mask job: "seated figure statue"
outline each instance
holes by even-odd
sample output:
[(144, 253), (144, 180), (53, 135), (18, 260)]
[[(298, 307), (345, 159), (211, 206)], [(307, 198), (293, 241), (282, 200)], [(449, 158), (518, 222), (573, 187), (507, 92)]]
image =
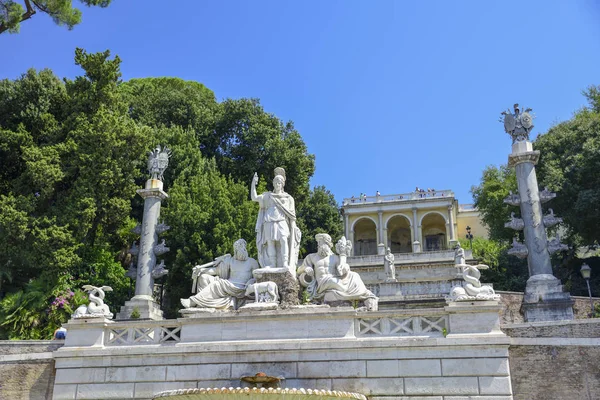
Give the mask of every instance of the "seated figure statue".
[(181, 299), (181, 304), (186, 308), (196, 307), (203, 308), (225, 309), (235, 307), (235, 300), (254, 295), (253, 278), (252, 271), (259, 268), (257, 261), (249, 257), (244, 239), (239, 239), (234, 244), (234, 256), (227, 254), (210, 263), (194, 267), (193, 274), (194, 282), (192, 290), (198, 293), (186, 299)]
[(456, 301), (489, 300), (497, 300), (501, 297), (496, 294), (492, 287), (488, 285), (482, 285), (480, 281), (481, 274), (479, 270), (490, 268), (484, 264), (470, 265), (466, 263), (465, 253), (460, 244), (461, 243), (457, 243), (455, 249), (455, 266), (459, 272), (459, 278), (462, 278), (465, 282), (464, 286), (457, 286), (453, 287), (450, 293), (446, 298), (447, 302)]
[(299, 280), (306, 283), (311, 300), (328, 302), (339, 301), (363, 300), (368, 310), (377, 310), (378, 298), (366, 288), (361, 278), (357, 273), (350, 271), (350, 266), (345, 262), (352, 244), (342, 237), (336, 247), (339, 255), (333, 253), (331, 249), (333, 243), (329, 234), (321, 233), (315, 236), (318, 246), (318, 251), (307, 256), (297, 272), (299, 276), (303, 274), (307, 276)]

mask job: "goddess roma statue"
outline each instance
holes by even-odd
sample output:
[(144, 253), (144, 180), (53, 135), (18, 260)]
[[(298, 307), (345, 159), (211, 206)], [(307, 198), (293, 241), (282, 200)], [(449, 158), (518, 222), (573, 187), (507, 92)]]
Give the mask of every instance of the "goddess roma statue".
[(266, 192), (257, 196), (256, 187), (258, 180), (258, 176), (255, 172), (250, 189), (251, 199), (259, 203), (260, 208), (256, 224), (256, 241), (259, 265), (263, 268), (285, 268), (295, 277), (295, 273), (301, 236), (301, 232), (296, 225), (295, 204), (293, 197), (283, 191), (286, 178), (284, 169), (279, 167), (274, 170), (275, 174), (273, 181), (273, 192)]

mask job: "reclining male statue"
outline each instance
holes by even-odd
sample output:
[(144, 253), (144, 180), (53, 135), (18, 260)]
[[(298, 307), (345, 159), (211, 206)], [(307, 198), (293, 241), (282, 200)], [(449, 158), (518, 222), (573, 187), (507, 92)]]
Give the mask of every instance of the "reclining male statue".
[(186, 299), (181, 299), (181, 304), (186, 308), (213, 308), (218, 309), (237, 308), (236, 300), (254, 296), (254, 281), (252, 271), (259, 268), (257, 261), (248, 256), (245, 239), (239, 239), (234, 244), (234, 256), (227, 254), (216, 259), (211, 263), (195, 266), (193, 270), (194, 283), (191, 291), (197, 291), (197, 294)]
[(307, 290), (311, 299), (321, 302), (364, 300), (367, 310), (377, 311), (378, 298), (366, 288), (360, 276), (356, 272), (352, 272), (345, 260), (351, 248), (351, 243), (344, 238), (340, 239), (336, 246), (339, 256), (331, 251), (332, 243), (330, 235), (323, 233), (315, 235), (318, 245), (318, 251), (307, 256), (297, 272), (299, 277), (303, 274), (307, 275), (300, 278), (300, 282), (308, 283)]

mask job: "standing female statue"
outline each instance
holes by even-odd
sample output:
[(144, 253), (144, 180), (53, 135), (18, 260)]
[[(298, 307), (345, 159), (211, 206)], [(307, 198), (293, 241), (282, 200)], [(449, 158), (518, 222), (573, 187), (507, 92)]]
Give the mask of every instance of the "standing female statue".
[(266, 192), (257, 196), (256, 187), (258, 180), (258, 176), (255, 172), (251, 185), (251, 199), (259, 203), (260, 207), (256, 225), (257, 236), (256, 241), (259, 265), (264, 268), (287, 268), (295, 278), (295, 273), (301, 236), (301, 232), (296, 225), (295, 205), (293, 197), (283, 191), (286, 178), (284, 169), (279, 167), (274, 170), (275, 174), (273, 181), (273, 192)]

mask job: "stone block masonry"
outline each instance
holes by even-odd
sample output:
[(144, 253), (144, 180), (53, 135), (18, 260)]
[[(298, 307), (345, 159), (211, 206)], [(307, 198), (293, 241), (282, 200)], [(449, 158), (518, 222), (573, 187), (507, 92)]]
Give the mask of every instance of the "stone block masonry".
[(63, 341), (0, 341), (0, 399), (20, 400), (31, 399), (51, 399), (54, 381), (54, 361), (51, 353), (63, 345)]
[(511, 377), (515, 400), (544, 400), (548, 399), (559, 400), (600, 400), (600, 319), (583, 320), (507, 325), (502, 329), (512, 336), (511, 341), (509, 361), (511, 368)]
[[(413, 399), (454, 399), (503, 400), (512, 399), (508, 354), (509, 338), (497, 329), (497, 321), (483, 330), (491, 312), (498, 316), (499, 307), (473, 307), (470, 311), (472, 319), (481, 321), (473, 324), (474, 331), (452, 325), (454, 319), (443, 310), (429, 309), (396, 311), (360, 312), (350, 309), (333, 310), (327, 309), (295, 310), (254, 313), (229, 313), (168, 321), (146, 321), (114, 323), (90, 323), (71, 327), (72, 341), (54, 353), (57, 369), (53, 399), (149, 399), (157, 392), (181, 388), (230, 387), (247, 386), (239, 378), (260, 372), (282, 378), (281, 387), (351, 391), (382, 400)], [(79, 334), (72, 335), (75, 329), (101, 335), (103, 339), (78, 343)], [(213, 331), (216, 323), (222, 328), (219, 332)], [(463, 312), (462, 308), (451, 313)]]

